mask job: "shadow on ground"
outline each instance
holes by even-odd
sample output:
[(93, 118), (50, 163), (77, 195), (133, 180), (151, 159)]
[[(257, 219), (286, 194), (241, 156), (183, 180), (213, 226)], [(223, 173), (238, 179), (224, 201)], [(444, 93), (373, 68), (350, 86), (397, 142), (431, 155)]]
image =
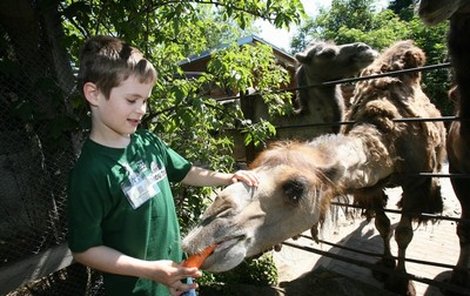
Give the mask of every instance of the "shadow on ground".
[(322, 267), (320, 267), (290, 282), (283, 282), (277, 287), (258, 287), (246, 285), (232, 285), (205, 287), (201, 287), (200, 292), (201, 296), (231, 295), (236, 296), (280, 296), (278, 295), (301, 296), (319, 295), (326, 296), (369, 296), (373, 295), (388, 296), (396, 296), (396, 294), (385, 291), (381, 289), (328, 270)]

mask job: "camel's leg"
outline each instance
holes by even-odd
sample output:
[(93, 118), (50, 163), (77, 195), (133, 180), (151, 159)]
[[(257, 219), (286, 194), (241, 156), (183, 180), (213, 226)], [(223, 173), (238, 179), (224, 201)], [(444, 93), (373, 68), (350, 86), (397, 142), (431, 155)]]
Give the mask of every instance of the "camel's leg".
[[(375, 226), (379, 233), (383, 241), (383, 255), (382, 259), (375, 264), (391, 269), (395, 269), (395, 260), (391, 253), (390, 241), (393, 233), (391, 228), (391, 224), (382, 207), (382, 209), (375, 210)], [(373, 271), (373, 276), (377, 279), (381, 281), (385, 281), (388, 275), (377, 271)]]
[[(390, 241), (393, 233), (391, 227), (390, 219), (386, 215), (384, 210), (384, 206), (386, 203), (387, 197), (382, 189), (376, 189), (373, 195), (372, 202), (372, 208), (375, 214), (375, 226), (379, 233), (383, 241), (383, 258), (375, 264), (391, 269), (395, 269), (395, 261), (391, 253)], [(384, 282), (389, 275), (378, 271), (374, 271), (373, 276), (377, 279)]]
[[(383, 209), (379, 209), (381, 210), (376, 211), (375, 224), (375, 226), (379, 232), (384, 244), (383, 256), (387, 259), (392, 257), (391, 251), (390, 242), (392, 235), (391, 225), (390, 220), (386, 215)], [(395, 264), (393, 264), (394, 268)]]
[(462, 210), (461, 220), (457, 225), (457, 234), (459, 238), (460, 246), (460, 254), (456, 265), (453, 271), (451, 281), (452, 283), (463, 287), (470, 288), (470, 222), (467, 220), (470, 219), (470, 187), (468, 184), (468, 180), (464, 179), (452, 179), (452, 184), (456, 195), (459, 199)]
[(431, 178), (409, 178), (406, 183), (402, 185), (403, 193), (402, 198), (399, 204), (402, 210), (401, 218), (395, 230), (395, 237), (398, 247), (398, 258), (397, 266), (393, 275), (389, 277), (385, 285), (386, 288), (401, 295), (417, 295), (412, 282), (405, 277), (406, 272), (405, 261), (407, 248), (413, 237), (412, 220), (418, 216), (422, 211), (437, 212), (442, 210), (442, 206), (439, 183)]
[(397, 243), (398, 247), (398, 260), (397, 265), (395, 269), (395, 273), (390, 276), (387, 280), (385, 284), (385, 288), (391, 291), (393, 291), (401, 295), (416, 295), (416, 292), (411, 282), (403, 276), (406, 272), (405, 262), (406, 254), (406, 250), (413, 237), (413, 231), (410, 216), (403, 212), (400, 221), (395, 231), (395, 239)]
[(395, 231), (395, 239), (397, 243), (398, 247), (398, 258), (397, 271), (401, 271), (406, 272), (405, 264), (405, 260), (406, 250), (413, 237), (413, 231), (410, 217), (404, 213), (401, 218), (399, 223)]

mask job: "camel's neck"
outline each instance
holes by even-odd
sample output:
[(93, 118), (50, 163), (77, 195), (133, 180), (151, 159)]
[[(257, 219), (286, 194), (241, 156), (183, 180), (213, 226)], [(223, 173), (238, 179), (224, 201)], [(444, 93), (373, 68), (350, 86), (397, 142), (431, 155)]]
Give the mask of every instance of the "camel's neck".
[[(343, 120), (344, 114), (344, 103), (340, 87), (336, 85), (323, 86), (319, 86), (325, 79), (319, 77), (317, 73), (314, 70), (313, 72), (304, 66), (301, 66), (296, 73), (296, 78), (298, 86), (302, 88), (298, 89), (296, 101), (299, 113), (306, 117), (317, 119), (316, 121), (324, 123), (335, 122), (339, 122)], [(340, 131), (340, 125), (330, 127), (329, 131), (336, 133)], [(327, 71), (330, 69), (322, 69), (322, 71)], [(313, 85), (317, 85), (314, 87), (309, 87)]]
[(392, 167), (391, 159), (386, 148), (381, 141), (379, 133), (374, 130), (370, 130), (362, 136), (354, 135), (350, 136), (341, 134), (335, 135), (327, 135), (316, 138), (311, 144), (314, 149), (318, 149), (328, 160), (330, 168), (338, 172), (337, 176), (332, 178), (334, 183), (339, 185), (346, 191), (355, 189), (368, 187), (376, 185), (379, 181), (389, 176), (393, 170)]
[(340, 87), (337, 85), (329, 85), (331, 86), (314, 87), (309, 90), (309, 98), (307, 102), (309, 111), (320, 110), (325, 116), (325, 121), (328, 120), (327, 122), (338, 122), (343, 120), (344, 114), (344, 104), (342, 95)]
[(470, 52), (470, 38), (466, 37), (470, 29), (470, 14), (456, 14), (451, 18), (448, 44), (452, 63), (455, 73), (455, 77), (459, 90), (460, 95), (459, 114), (461, 118), (470, 118), (470, 55), (467, 54)]

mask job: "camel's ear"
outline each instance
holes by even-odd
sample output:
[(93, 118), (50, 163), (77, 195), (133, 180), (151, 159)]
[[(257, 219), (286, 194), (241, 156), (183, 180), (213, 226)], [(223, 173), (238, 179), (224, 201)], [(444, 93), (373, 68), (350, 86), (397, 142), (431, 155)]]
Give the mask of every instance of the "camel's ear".
[(335, 182), (344, 174), (345, 168), (337, 163), (336, 164), (329, 166), (324, 167), (320, 167), (319, 170), (326, 179), (332, 182)]
[(414, 47), (406, 51), (405, 55), (404, 56), (404, 68), (412, 68), (424, 66), (426, 59), (424, 52), (421, 49)]
[(448, 97), (450, 101), (454, 104), (457, 104), (459, 101), (460, 94), (457, 86), (453, 86), (448, 92)]
[(308, 180), (305, 178), (301, 176), (297, 176), (290, 178), (287, 180), (282, 184), (282, 188), (284, 192), (287, 197), (289, 202), (293, 204), (297, 204), (305, 195), (308, 189)]
[(310, 60), (309, 55), (308, 57), (308, 52), (307, 54), (304, 52), (300, 52), (295, 54), (295, 59), (299, 62), (303, 64), (305, 64), (309, 62)]

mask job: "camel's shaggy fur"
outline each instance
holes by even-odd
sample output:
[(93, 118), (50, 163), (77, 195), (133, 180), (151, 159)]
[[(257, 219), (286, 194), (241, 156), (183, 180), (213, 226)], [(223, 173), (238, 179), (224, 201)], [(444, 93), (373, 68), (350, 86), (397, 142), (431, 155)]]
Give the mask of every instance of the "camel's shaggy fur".
[[(390, 182), (401, 185), (410, 182), (415, 182), (414, 177), (406, 176), (406, 174), (415, 174), (420, 171), (440, 171), (445, 158), (445, 126), (440, 122), (431, 122), (427, 121), (415, 122), (396, 122), (395, 119), (421, 117), (427, 118), (440, 117), (440, 112), (423, 92), (420, 85), (421, 76), (419, 72), (403, 73), (395, 77), (387, 77), (359, 82), (356, 87), (352, 106), (346, 117), (347, 121), (355, 121), (356, 125), (343, 127), (343, 133), (353, 135), (362, 136), (362, 130), (355, 127), (369, 123), (375, 125), (380, 132), (380, 142), (384, 144), (390, 156), (390, 161), (394, 162), (394, 168), (395, 174)], [(364, 70), (361, 75), (370, 75), (422, 66), (425, 62), (425, 53), (410, 41), (403, 41), (397, 43), (391, 48), (386, 51), (371, 65)], [(442, 203), (439, 196), (427, 196), (428, 201), (417, 200), (415, 205), (409, 209), (416, 213), (423, 211), (437, 212), (442, 210)], [(375, 145), (368, 148), (372, 155), (384, 155), (383, 147)], [(431, 179), (432, 187), (437, 188), (439, 179)], [(361, 200), (371, 200), (366, 198)]]

